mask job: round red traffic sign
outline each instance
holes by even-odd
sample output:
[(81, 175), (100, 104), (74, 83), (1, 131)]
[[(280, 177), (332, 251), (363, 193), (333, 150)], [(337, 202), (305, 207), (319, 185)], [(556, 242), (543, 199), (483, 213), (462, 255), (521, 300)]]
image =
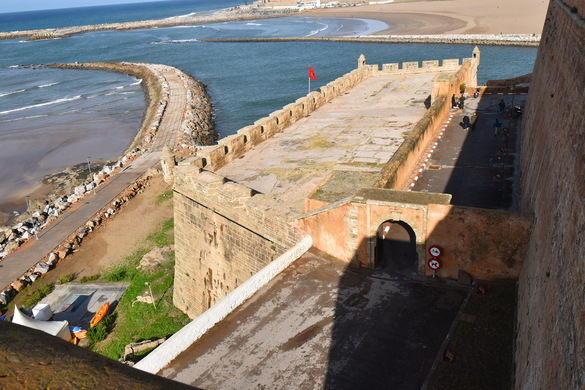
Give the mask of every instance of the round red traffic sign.
[(434, 271), (438, 270), (441, 268), (441, 264), (438, 258), (430, 258), (427, 263), (429, 268)]
[(441, 256), (442, 252), (441, 248), (435, 245), (434, 245), (430, 247), (429, 248), (429, 254), (434, 257), (438, 257)]

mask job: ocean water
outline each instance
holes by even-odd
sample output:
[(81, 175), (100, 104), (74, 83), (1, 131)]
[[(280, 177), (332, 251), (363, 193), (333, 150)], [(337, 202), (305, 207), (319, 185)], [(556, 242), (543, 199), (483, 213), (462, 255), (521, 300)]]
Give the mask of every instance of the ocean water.
[[(9, 156), (0, 161), (0, 204), (14, 194), (20, 199), (43, 175), (86, 160), (88, 154), (93, 159), (107, 159), (120, 154), (131, 142), (139, 125), (145, 105), (140, 85), (131, 77), (107, 72), (74, 70), (16, 69), (15, 65), (84, 61), (135, 61), (167, 64), (182, 69), (206, 84), (214, 105), (218, 132), (222, 137), (230, 134), (307, 93), (307, 66), (314, 66), (318, 79), (310, 84), (314, 90), (356, 67), (358, 56), (363, 53), (369, 63), (380, 63), (470, 57), (473, 47), (469, 45), (389, 44), (321, 42), (206, 43), (198, 40), (209, 38), (289, 36), (320, 36), (365, 34), (386, 28), (384, 23), (355, 19), (320, 19), (297, 17), (127, 31), (100, 31), (61, 39), (29, 42), (16, 40), (0, 41), (0, 157)], [(487, 80), (511, 77), (531, 72), (536, 54), (535, 48), (482, 47), (482, 61), (479, 71), (480, 84)], [(201, 2), (225, 6), (233, 1)]]
[(195, 13), (204, 13), (211, 10), (236, 6), (243, 4), (242, 0), (174, 0), (170, 1), (156, 1), (152, 2), (73, 8), (0, 14), (0, 31), (9, 31), (64, 27), (84, 25), (158, 19)]

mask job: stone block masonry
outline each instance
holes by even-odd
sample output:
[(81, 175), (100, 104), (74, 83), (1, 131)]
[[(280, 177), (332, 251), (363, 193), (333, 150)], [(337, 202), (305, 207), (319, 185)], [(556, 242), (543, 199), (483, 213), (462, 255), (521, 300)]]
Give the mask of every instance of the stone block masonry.
[(193, 166), (179, 167), (176, 179), (174, 200), (176, 255), (174, 295), (174, 304), (192, 318), (202, 313), (294, 245), (300, 238), (287, 222), (287, 210), (269, 198), (259, 194), (255, 194), (248, 188), (207, 171), (192, 172)]
[(585, 124), (585, 111), (582, 104), (585, 87), (585, 0), (552, 0), (550, 3), (524, 117), (522, 147), (522, 183), (521, 210), (535, 215), (534, 231), (528, 245), (528, 251), (519, 280), (516, 353), (516, 389), (585, 389)]

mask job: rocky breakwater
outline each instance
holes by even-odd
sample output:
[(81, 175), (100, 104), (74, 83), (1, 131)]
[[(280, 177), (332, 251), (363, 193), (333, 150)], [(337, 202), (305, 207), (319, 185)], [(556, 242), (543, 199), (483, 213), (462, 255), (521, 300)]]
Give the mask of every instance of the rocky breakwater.
[(5, 32), (0, 32), (0, 40), (14, 39), (40, 40), (65, 38), (72, 35), (97, 31), (113, 30), (118, 31), (126, 30), (143, 29), (198, 24), (215, 23), (277, 17), (283, 16), (281, 12), (268, 14), (260, 13), (257, 8), (249, 6), (240, 6), (219, 10), (210, 14), (180, 16), (162, 19), (102, 24), (42, 29)]
[[(58, 173), (50, 176), (47, 181), (57, 177), (63, 186), (46, 200), (31, 201), (30, 208), (17, 224), (0, 228), (0, 261), (16, 250), (56, 219), (66, 210), (90, 194), (141, 155), (153, 151), (159, 151), (165, 146), (164, 142), (171, 140), (174, 150), (178, 157), (187, 157), (197, 152), (197, 146), (213, 142), (215, 138), (212, 106), (204, 85), (190, 76), (179, 70), (170, 66), (140, 63), (77, 63), (47, 65), (53, 68), (106, 70), (119, 72), (142, 78), (148, 104), (141, 127), (130, 148), (120, 159), (110, 164), (103, 165), (98, 171), (90, 174), (79, 184), (72, 185), (73, 176), (77, 176), (79, 172), (70, 168), (71, 174)], [(130, 200), (146, 186), (151, 176), (148, 172), (124, 191), (109, 205), (103, 209), (75, 234), (68, 238), (54, 251), (14, 282), (10, 288), (0, 294), (0, 303), (6, 303), (21, 289), (31, 283), (70, 253), (76, 251), (85, 236), (115, 213), (117, 209)], [(164, 117), (170, 106), (172, 110), (180, 110), (181, 121), (177, 127), (172, 120), (165, 124)], [(173, 87), (179, 87), (171, 100), (171, 87), (169, 80), (173, 82)]]
[[(4, 305), (11, 301), (18, 293), (29, 285), (33, 283), (57, 265), (60, 260), (79, 250), (80, 246), (90, 233), (94, 231), (104, 224), (107, 220), (113, 217), (118, 211), (122, 207), (134, 197), (142, 192), (152, 177), (152, 173), (147, 173), (115, 198), (112, 202), (104, 207), (80, 228), (68, 237), (59, 247), (52, 251), (43, 259), (31, 268), (0, 293), (0, 304)], [(56, 204), (50, 208), (57, 209), (61, 208), (61, 204)], [(31, 226), (27, 223), (22, 225), (27, 229)], [(63, 200), (64, 203), (69, 203), (69, 200)]]
[[(170, 78), (175, 76), (182, 82), (182, 87), (172, 93), (179, 94), (183, 91), (186, 103), (184, 107), (179, 108), (184, 111), (181, 127), (181, 133), (175, 143), (168, 146), (174, 149), (179, 156), (196, 153), (196, 145), (206, 145), (212, 143), (215, 139), (213, 109), (210, 98), (204, 84), (178, 69), (170, 66), (158, 64), (119, 62), (96, 62), (92, 63), (55, 64), (46, 66), (54, 68), (104, 70), (132, 75), (143, 80), (142, 85), (144, 89), (147, 102), (147, 108), (140, 129), (130, 148), (139, 147), (146, 151), (163, 148), (161, 144), (156, 142), (155, 138), (160, 129), (163, 122), (163, 118), (169, 106), (171, 93)], [(173, 131), (176, 129), (161, 129), (165, 131)]]
[(88, 176), (84, 182), (73, 187), (70, 192), (64, 193), (60, 191), (52, 194), (47, 200), (41, 201), (31, 201), (29, 210), (21, 217), (19, 222), (13, 225), (0, 227), (0, 260), (1, 260), (16, 250), (29, 240), (36, 236), (40, 231), (59, 217), (62, 213), (94, 191), (100, 186), (107, 182), (107, 180), (136, 158), (142, 153), (140, 149), (134, 149), (125, 154), (123, 157), (109, 165), (105, 165), (98, 171)]

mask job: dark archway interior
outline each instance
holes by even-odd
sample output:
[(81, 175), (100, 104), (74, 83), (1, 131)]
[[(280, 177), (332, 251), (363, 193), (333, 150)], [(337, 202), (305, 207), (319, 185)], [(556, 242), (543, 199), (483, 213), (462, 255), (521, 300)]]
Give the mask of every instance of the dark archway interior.
[(416, 237), (414, 231), (406, 222), (390, 220), (381, 224), (378, 229), (376, 239), (375, 262), (376, 268), (381, 269), (393, 276), (411, 276), (417, 272), (418, 258), (416, 248)]

